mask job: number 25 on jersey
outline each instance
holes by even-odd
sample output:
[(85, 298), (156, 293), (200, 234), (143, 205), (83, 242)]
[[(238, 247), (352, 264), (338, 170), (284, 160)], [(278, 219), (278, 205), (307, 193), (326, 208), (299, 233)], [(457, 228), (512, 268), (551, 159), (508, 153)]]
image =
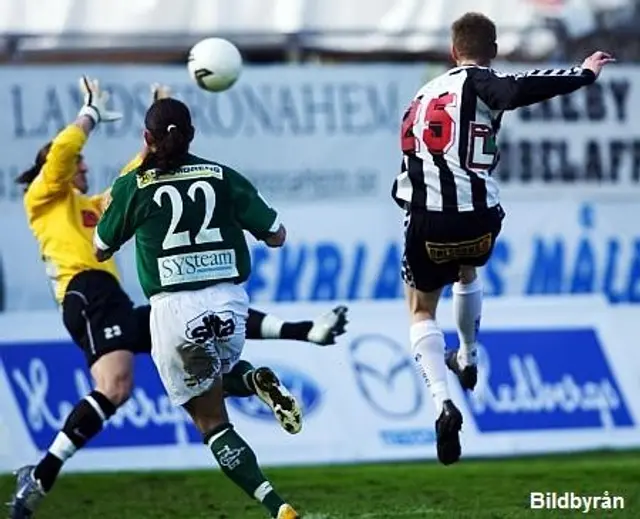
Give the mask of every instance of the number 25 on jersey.
[[(446, 153), (454, 143), (455, 137), (455, 122), (446, 109), (456, 105), (456, 94), (446, 93), (430, 100), (426, 106), (422, 98), (415, 99), (407, 110), (403, 119), (401, 134), (401, 145), (403, 153), (411, 154), (418, 152), (423, 145), (430, 154), (439, 155)], [(424, 125), (422, 135), (416, 136), (413, 129)], [(418, 120), (423, 110), (422, 121)]]

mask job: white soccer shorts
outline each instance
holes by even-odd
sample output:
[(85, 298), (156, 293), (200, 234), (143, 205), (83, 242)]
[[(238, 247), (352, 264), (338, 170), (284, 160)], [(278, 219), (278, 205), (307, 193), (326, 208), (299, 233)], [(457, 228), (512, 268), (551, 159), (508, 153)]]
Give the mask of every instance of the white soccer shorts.
[(240, 358), (244, 345), (249, 299), (243, 286), (227, 283), (222, 283), (202, 290), (159, 294), (151, 298), (150, 328), (152, 343), (152, 357), (164, 386), (173, 404), (179, 406), (204, 393), (225, 373), (229, 372)]

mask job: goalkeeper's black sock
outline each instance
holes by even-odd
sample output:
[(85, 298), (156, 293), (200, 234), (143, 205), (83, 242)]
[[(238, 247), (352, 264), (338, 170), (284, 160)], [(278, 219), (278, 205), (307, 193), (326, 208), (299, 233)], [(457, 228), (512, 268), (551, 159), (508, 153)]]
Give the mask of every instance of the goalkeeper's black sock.
[(301, 341), (308, 341), (308, 336), (313, 326), (313, 322), (309, 321), (303, 321), (299, 322), (287, 322), (283, 323), (280, 334), (281, 339), (285, 339)]
[(235, 431), (231, 424), (223, 424), (206, 435), (204, 439), (226, 476), (251, 497), (259, 501), (268, 511), (273, 518), (277, 517), (279, 509), (285, 502), (274, 490), (270, 482), (266, 479), (259, 466), (255, 454), (251, 448)]
[(252, 364), (245, 360), (239, 360), (231, 371), (223, 376), (223, 388), (225, 396), (246, 397), (256, 394), (256, 390), (252, 375), (255, 368)]
[(68, 417), (63, 427), (54, 440), (45, 456), (36, 467), (34, 471), (34, 478), (40, 481), (44, 491), (48, 492), (52, 487), (65, 461), (71, 457), (91, 439), (101, 431), (104, 423), (115, 413), (116, 408), (101, 392), (93, 391), (77, 404)]
[(279, 318), (269, 314), (265, 314), (257, 310), (249, 309), (249, 313), (246, 325), (246, 339), (282, 339), (302, 341), (308, 341), (308, 335), (313, 326), (313, 321), (290, 322), (286, 322)]

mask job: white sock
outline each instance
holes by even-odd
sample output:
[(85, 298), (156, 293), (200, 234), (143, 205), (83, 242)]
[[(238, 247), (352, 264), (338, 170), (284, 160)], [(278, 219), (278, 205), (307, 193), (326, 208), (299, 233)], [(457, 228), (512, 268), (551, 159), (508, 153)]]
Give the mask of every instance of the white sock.
[(266, 314), (263, 319), (261, 326), (261, 334), (264, 339), (279, 339), (281, 336), (281, 332), (284, 321), (276, 317), (269, 314)]
[(438, 415), (441, 413), (444, 401), (450, 399), (447, 382), (447, 370), (444, 358), (445, 342), (443, 333), (434, 320), (425, 320), (412, 325), (410, 329), (410, 340), (415, 361), (419, 364), (422, 374), (430, 390)]
[(457, 357), (461, 368), (468, 366), (477, 364), (477, 334), (480, 324), (483, 294), (482, 283), (478, 277), (472, 282), (467, 284), (463, 284), (459, 282), (454, 283), (452, 288), (454, 316), (458, 332), (460, 346)]
[(65, 433), (61, 431), (57, 435), (50, 447), (49, 452), (54, 456), (64, 462), (74, 455), (77, 450), (77, 448)]

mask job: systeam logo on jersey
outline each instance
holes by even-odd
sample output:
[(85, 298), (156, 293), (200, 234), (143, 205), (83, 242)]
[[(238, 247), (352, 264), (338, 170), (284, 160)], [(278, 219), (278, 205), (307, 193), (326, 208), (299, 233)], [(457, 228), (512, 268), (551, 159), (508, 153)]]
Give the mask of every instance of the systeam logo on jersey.
[[(67, 342), (2, 345), (2, 363), (22, 415), (36, 447), (41, 450), (46, 449), (76, 403), (92, 390), (91, 380), (82, 355), (76, 346)], [(87, 448), (96, 448), (201, 443), (201, 437), (184, 411), (171, 404), (150, 358), (141, 355), (136, 361), (136, 386), (129, 400), (108, 423), (104, 432), (91, 441)]]
[[(361, 394), (368, 404), (378, 415), (395, 424), (416, 417), (422, 409), (425, 400), (424, 385), (417, 372), (415, 363), (405, 348), (389, 337), (378, 334), (369, 334), (357, 337), (351, 342), (349, 351), (356, 384)], [(427, 444), (434, 441), (434, 433), (432, 429), (418, 428), (395, 427), (378, 431), (383, 444), (399, 446)]]
[[(594, 329), (557, 329), (549, 330), (481, 331), (480, 338), (483, 346), (479, 354), (479, 382), (474, 392), (467, 393), (465, 397), (479, 430), (483, 432), (548, 430), (597, 428), (609, 429), (634, 425), (623, 394), (612, 372)], [(447, 340), (456, 341), (453, 335)]]
[[(322, 391), (316, 381), (310, 376), (290, 367), (268, 362), (260, 364), (255, 364), (269, 366), (276, 373), (280, 381), (291, 393), (297, 400), (302, 409), (303, 415), (306, 418), (314, 414), (319, 407), (322, 401)], [(276, 421), (273, 412), (256, 396), (245, 398), (228, 398), (226, 403), (239, 412), (252, 418), (267, 421)]]

